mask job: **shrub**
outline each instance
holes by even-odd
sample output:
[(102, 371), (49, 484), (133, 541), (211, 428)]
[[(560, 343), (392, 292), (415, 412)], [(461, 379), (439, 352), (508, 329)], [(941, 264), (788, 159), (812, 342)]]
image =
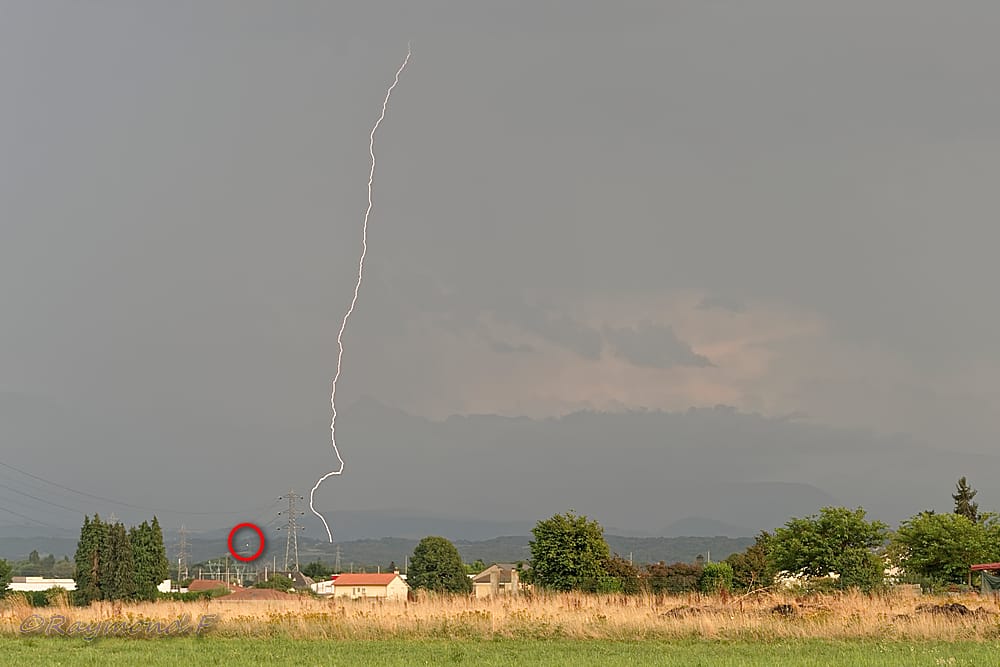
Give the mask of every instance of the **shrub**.
[(224, 587), (221, 587), (203, 591), (187, 592), (182, 593), (178, 592), (158, 593), (158, 599), (183, 602), (191, 602), (203, 600), (209, 600), (216, 597), (220, 597), (229, 594), (229, 589)]
[(712, 594), (723, 592), (731, 592), (733, 584), (733, 568), (729, 563), (723, 562), (705, 564), (698, 583), (700, 592)]
[(655, 594), (668, 593), (683, 593), (697, 590), (702, 571), (702, 566), (679, 562), (667, 566), (662, 562), (648, 565), (646, 569), (646, 583), (650, 591)]
[(275, 574), (267, 581), (259, 581), (255, 586), (255, 588), (268, 589), (274, 589), (286, 591), (294, 587), (294, 583), (292, 579), (286, 576), (279, 574)]

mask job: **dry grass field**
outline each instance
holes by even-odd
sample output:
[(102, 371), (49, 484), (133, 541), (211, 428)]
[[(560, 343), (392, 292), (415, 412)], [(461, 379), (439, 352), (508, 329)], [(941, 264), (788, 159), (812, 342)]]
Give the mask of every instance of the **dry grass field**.
[(811, 640), (951, 641), (986, 641), (1000, 638), (1000, 606), (996, 599), (973, 595), (941, 597), (868, 596), (851, 594), (799, 597), (769, 594), (725, 597), (695, 595), (666, 597), (644, 596), (600, 596), (568, 593), (494, 600), (424, 595), (415, 602), (387, 603), (322, 599), (304, 596), (288, 600), (228, 601), (224, 598), (194, 602), (165, 602), (134, 604), (96, 603), (86, 608), (61, 605), (33, 609), (15, 599), (0, 603), (0, 637), (23, 637), (22, 623), (34, 614), (47, 619), (58, 614), (71, 623), (158, 621), (164, 624), (187, 615), (195, 625), (200, 616), (214, 614), (219, 619), (205, 635), (222, 638), (262, 638), (360, 640), (462, 639), (597, 639), (621, 641), (713, 639), (743, 641)]

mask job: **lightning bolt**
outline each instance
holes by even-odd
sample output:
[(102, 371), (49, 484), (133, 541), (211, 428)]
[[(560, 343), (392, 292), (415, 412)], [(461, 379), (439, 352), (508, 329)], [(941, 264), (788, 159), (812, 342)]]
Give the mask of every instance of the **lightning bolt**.
[(371, 167), (368, 184), (368, 205), (364, 218), (362, 242), (362, 252), (360, 257), (357, 281), (350, 306), (344, 317), (337, 337), (338, 353), (336, 372), (332, 382), (331, 401), (332, 414), (331, 429), (331, 443), (339, 463), (339, 468), (322, 476), (311, 490), (309, 504), (311, 511), (322, 520), (327, 532), (329, 540), (332, 544), (332, 533), (326, 519), (314, 508), (314, 494), (321, 484), (331, 476), (343, 474), (344, 466), (336, 441), (336, 395), (337, 383), (341, 374), (344, 349), (342, 339), (348, 320), (355, 309), (363, 275), (364, 263), (367, 251), (367, 232), (370, 215), (373, 205), (372, 193), (376, 161), (374, 149), (375, 133), (385, 117), (392, 91), (398, 83), (399, 79), (411, 56), (410, 43), (405, 58), (397, 71), (393, 82), (388, 89), (383, 103), (381, 115), (373, 126), (370, 136), (370, 145)]

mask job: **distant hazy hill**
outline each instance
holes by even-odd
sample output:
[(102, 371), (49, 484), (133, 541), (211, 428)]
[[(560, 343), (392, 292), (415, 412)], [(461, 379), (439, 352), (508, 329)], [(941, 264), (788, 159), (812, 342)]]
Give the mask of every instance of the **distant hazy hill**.
[[(692, 561), (699, 555), (711, 555), (712, 560), (721, 560), (730, 554), (745, 549), (754, 539), (747, 537), (628, 537), (607, 535), (606, 539), (612, 551), (627, 559), (631, 553), (634, 563)], [(339, 545), (343, 567), (348, 570), (352, 562), (358, 567), (387, 566), (394, 561), (401, 567), (412, 554), (419, 539), (392, 537), (346, 541), (331, 545), (327, 541), (300, 537), (299, 552), (301, 566), (316, 559), (333, 564)], [(455, 540), (456, 546), (467, 563), (480, 559), (486, 562), (513, 562), (530, 559), (529, 536), (507, 536), (483, 540)], [(75, 538), (19, 537), (0, 538), (0, 558), (23, 561), (33, 549), (41, 554), (54, 553), (60, 560), (64, 554), (73, 559), (77, 544)], [(194, 536), (190, 540), (192, 563), (226, 555), (226, 536), (208, 538)], [(285, 541), (269, 535), (261, 564), (275, 562), (282, 567), (285, 548)], [(174, 541), (168, 539), (168, 552), (171, 562), (175, 561)]]
[[(412, 539), (437, 533), (454, 540), (483, 540), (500, 535), (527, 535), (535, 522), (571, 508), (596, 520), (616, 535), (747, 534), (780, 526), (791, 517), (812, 514), (825, 505), (863, 506), (871, 516), (892, 525), (924, 509), (948, 509), (955, 481), (962, 474), (983, 491), (977, 499), (983, 509), (996, 509), (985, 482), (1000, 475), (1000, 455), (938, 450), (907, 436), (889, 437), (746, 413), (722, 406), (676, 412), (642, 411), (619, 413), (581, 412), (550, 419), (511, 418), (494, 415), (455, 416), (439, 421), (414, 416), (369, 400), (346, 406), (342, 425), (348, 472), (317, 492), (317, 507), (328, 515), (338, 543), (392, 535)], [(173, 507), (155, 512), (174, 542), (178, 526), (225, 529), (217, 518), (191, 513), (220, 510), (235, 522), (257, 518), (274, 524), (276, 508), (261, 510), (289, 488), (308, 489), (331, 464), (329, 447), (314, 445), (329, 437), (324, 414), (315, 423), (284, 428), (236, 423), (157, 421), (154, 428), (137, 416), (121, 415), (106, 421), (75, 412), (83, 406), (59, 406), (25, 397), (0, 394), (0, 439), (4, 461), (66, 485), (149, 508)], [(155, 513), (80, 497), (5, 469), (4, 483), (59, 504), (108, 517), (113, 510), (125, 523), (138, 523)], [(11, 501), (23, 502), (16, 511), (48, 524), (78, 528), (83, 516), (4, 491)], [(294, 465), (275, 468), (275, 443), (294, 443)], [(306, 537), (325, 538), (322, 523), (307, 510), (302, 518)], [(238, 469), (230, 465), (233, 451), (242, 453)], [(247, 506), (245, 516), (227, 510)]]
[(52, 553), (59, 561), (64, 555), (73, 560), (77, 546), (77, 538), (21, 537), (2, 537), (0, 541), (0, 558), (14, 561), (27, 559), (32, 550), (36, 550), (42, 555)]
[[(703, 537), (641, 538), (607, 535), (606, 539), (612, 551), (627, 559), (631, 555), (634, 563), (692, 561), (699, 555), (710, 555), (713, 560), (721, 560), (732, 554), (743, 550), (753, 542), (753, 538)], [(342, 565), (346, 568), (353, 562), (359, 567), (363, 564), (387, 566), (394, 560), (401, 568), (419, 541), (394, 538), (362, 540), (340, 544)], [(529, 536), (509, 536), (480, 541), (456, 541), (455, 545), (467, 563), (480, 559), (487, 563), (525, 561), (530, 558)], [(319, 559), (332, 564), (336, 547), (322, 542), (300, 543), (300, 562)]]
[(753, 531), (717, 520), (701, 517), (688, 517), (671, 523), (663, 528), (662, 534), (667, 537), (694, 536), (705, 537), (718, 536), (736, 537), (750, 535)]

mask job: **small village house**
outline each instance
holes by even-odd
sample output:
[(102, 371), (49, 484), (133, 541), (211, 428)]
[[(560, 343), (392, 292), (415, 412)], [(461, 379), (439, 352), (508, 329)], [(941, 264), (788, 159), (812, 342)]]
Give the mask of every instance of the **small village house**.
[(334, 587), (336, 576), (335, 574), (328, 579), (316, 581), (310, 588), (315, 593), (322, 596), (332, 596), (334, 593)]
[(524, 589), (523, 584), (520, 583), (516, 565), (509, 563), (495, 563), (472, 578), (473, 590), (474, 597), (478, 598), (495, 597), (503, 595), (516, 595)]
[(373, 573), (341, 574), (333, 580), (333, 597), (345, 597), (351, 599), (380, 599), (390, 601), (406, 601), (409, 590), (408, 585), (396, 571), (391, 573)]

